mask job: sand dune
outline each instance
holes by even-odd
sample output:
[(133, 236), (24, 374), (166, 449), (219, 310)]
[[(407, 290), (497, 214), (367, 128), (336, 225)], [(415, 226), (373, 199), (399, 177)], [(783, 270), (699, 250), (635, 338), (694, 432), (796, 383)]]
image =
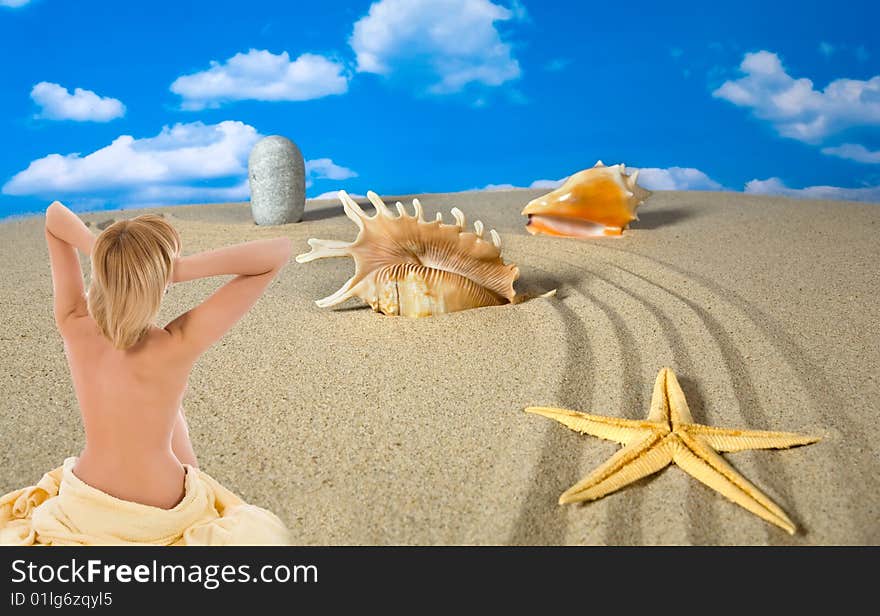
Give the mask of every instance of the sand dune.
[[(520, 265), (519, 291), (559, 290), (557, 297), (418, 320), (383, 317), (353, 301), (335, 310), (319, 310), (312, 301), (332, 293), (352, 274), (350, 259), (325, 260), (301, 265), (292, 261), (249, 315), (198, 363), (184, 404), (201, 465), (220, 482), (285, 519), (300, 544), (879, 544), (880, 536), (880, 445), (878, 361), (880, 308), (877, 304), (880, 206), (754, 197), (728, 193), (658, 192), (642, 207), (641, 218), (624, 237), (581, 241), (528, 236), (518, 211), (539, 190), (419, 196), (428, 214), (455, 206), (503, 234), (505, 258)], [(822, 435), (821, 443), (791, 450), (725, 454), (728, 461), (779, 504), (801, 528), (793, 538), (733, 504), (674, 467), (592, 504), (559, 507), (557, 496), (612, 454), (617, 445), (577, 434), (552, 421), (522, 412), (526, 405), (550, 405), (630, 418), (644, 418), (657, 371), (668, 364), (678, 373), (696, 421), (713, 425)], [(40, 217), (0, 224), (3, 259), (0, 349), (0, 493), (31, 483), (83, 446), (82, 429), (61, 346), (51, 318), (51, 285)], [(288, 235), (302, 253), (309, 237), (352, 239), (356, 230), (335, 202), (309, 202), (305, 222), (268, 229), (253, 226), (246, 204), (158, 208), (181, 230), (185, 253), (262, 237)], [(161, 315), (166, 321), (207, 295), (221, 281), (209, 280), (172, 287)], [(120, 213), (95, 213), (83, 217), (97, 223)]]

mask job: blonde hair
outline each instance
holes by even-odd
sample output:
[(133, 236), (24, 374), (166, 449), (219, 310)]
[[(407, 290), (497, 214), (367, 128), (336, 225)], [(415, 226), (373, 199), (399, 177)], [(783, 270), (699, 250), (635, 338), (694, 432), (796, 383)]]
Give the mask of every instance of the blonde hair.
[(91, 280), (87, 296), (88, 311), (102, 332), (117, 349), (126, 349), (137, 343), (149, 329), (158, 314), (165, 291), (171, 279), (173, 263), (180, 251), (180, 238), (178, 232), (160, 216), (148, 214), (116, 222), (108, 227), (96, 238), (91, 257), (92, 269)]

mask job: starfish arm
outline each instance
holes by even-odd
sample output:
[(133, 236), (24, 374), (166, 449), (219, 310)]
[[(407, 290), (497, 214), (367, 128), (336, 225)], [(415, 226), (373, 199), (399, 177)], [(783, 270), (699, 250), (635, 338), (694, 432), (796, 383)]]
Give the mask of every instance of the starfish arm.
[(696, 437), (717, 452), (732, 452), (759, 449), (785, 449), (814, 443), (822, 439), (816, 437), (792, 433), (748, 430), (737, 430), (711, 427), (699, 424), (691, 424), (683, 427), (686, 432)]
[(656, 422), (670, 422), (674, 425), (680, 423), (692, 423), (692, 419), (686, 399), (675, 374), (672, 369), (667, 367), (660, 370), (655, 380), (648, 420)]
[(647, 432), (655, 428), (652, 424), (644, 421), (592, 415), (571, 410), (548, 407), (527, 407), (525, 411), (555, 420), (575, 431), (625, 445), (644, 437)]
[(667, 393), (667, 375), (673, 372), (668, 368), (662, 368), (655, 379), (648, 417), (648, 421), (669, 423), (669, 403)]
[(782, 510), (757, 488), (736, 471), (717, 453), (685, 432), (679, 432), (680, 445), (675, 448), (673, 455), (674, 462), (686, 472), (698, 480), (737, 504), (767, 521), (780, 527), (790, 534), (794, 534), (796, 529), (795, 525)]
[(622, 448), (585, 478), (564, 492), (558, 502), (562, 504), (598, 499), (625, 486), (662, 469), (672, 463), (672, 452), (664, 435), (655, 433), (639, 441), (634, 442)]

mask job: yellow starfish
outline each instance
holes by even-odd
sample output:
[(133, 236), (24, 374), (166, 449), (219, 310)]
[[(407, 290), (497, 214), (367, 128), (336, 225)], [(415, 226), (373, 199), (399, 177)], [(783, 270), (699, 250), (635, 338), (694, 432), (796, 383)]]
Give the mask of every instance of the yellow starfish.
[(576, 431), (619, 443), (625, 446), (588, 476), (564, 492), (559, 499), (560, 504), (598, 499), (644, 477), (653, 474), (674, 463), (695, 478), (751, 512), (794, 535), (796, 527), (783, 511), (756, 487), (732, 468), (718, 453), (757, 449), (783, 449), (817, 442), (820, 438), (789, 433), (716, 428), (694, 423), (683, 392), (671, 368), (662, 368), (655, 382), (648, 420), (642, 421), (593, 415), (563, 409), (544, 407), (528, 407), (526, 411), (553, 419)]

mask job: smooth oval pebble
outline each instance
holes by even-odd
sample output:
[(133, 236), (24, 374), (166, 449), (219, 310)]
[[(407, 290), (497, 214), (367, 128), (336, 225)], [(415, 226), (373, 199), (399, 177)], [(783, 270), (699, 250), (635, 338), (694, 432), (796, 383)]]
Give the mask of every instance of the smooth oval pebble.
[(255, 144), (250, 154), (248, 164), (251, 209), (253, 218), (257, 225), (277, 225), (301, 221), (305, 206), (305, 172), (303, 158), (299, 148), (290, 140), (278, 134), (264, 138)]

